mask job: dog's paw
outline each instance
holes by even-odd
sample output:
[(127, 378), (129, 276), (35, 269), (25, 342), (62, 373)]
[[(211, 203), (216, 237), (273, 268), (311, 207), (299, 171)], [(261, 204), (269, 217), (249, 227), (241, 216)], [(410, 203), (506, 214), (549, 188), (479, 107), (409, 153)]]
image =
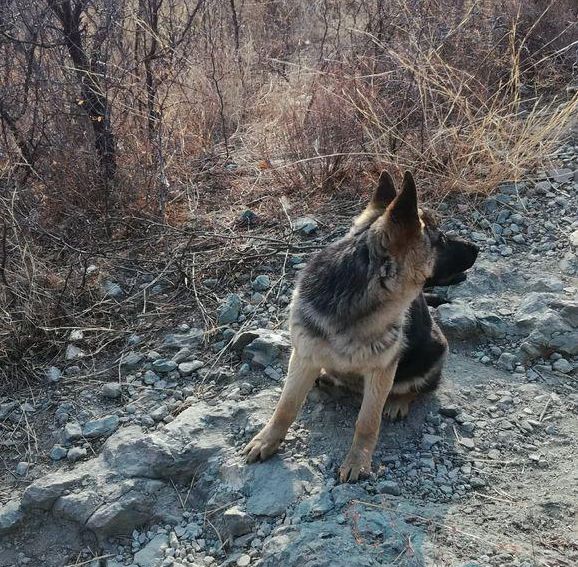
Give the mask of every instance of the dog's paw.
[(410, 407), (416, 396), (412, 394), (405, 394), (407, 395), (394, 396), (390, 396), (387, 401), (384, 408), (383, 414), (385, 418), (391, 421), (399, 420), (407, 417)]
[(363, 452), (352, 449), (339, 469), (339, 476), (340, 482), (356, 482), (361, 477), (365, 477), (369, 475), (371, 471), (371, 457), (369, 457)]
[(265, 428), (250, 441), (244, 448), (242, 452), (245, 455), (247, 463), (252, 463), (258, 460), (264, 461), (275, 453), (276, 453), (283, 439), (283, 438), (271, 431)]

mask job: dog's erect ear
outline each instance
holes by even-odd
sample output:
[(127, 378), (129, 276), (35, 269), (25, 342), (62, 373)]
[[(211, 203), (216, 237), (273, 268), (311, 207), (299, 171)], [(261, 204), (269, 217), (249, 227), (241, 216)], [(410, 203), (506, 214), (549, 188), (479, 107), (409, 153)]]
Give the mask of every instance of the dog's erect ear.
[(421, 222), (419, 216), (418, 208), (417, 191), (414, 179), (409, 171), (404, 174), (402, 187), (401, 191), (387, 209), (388, 217), (389, 221), (404, 232), (407, 237), (421, 233)]
[(381, 173), (373, 196), (370, 204), (375, 208), (380, 208), (384, 210), (390, 205), (397, 195), (393, 178), (388, 172), (384, 170)]

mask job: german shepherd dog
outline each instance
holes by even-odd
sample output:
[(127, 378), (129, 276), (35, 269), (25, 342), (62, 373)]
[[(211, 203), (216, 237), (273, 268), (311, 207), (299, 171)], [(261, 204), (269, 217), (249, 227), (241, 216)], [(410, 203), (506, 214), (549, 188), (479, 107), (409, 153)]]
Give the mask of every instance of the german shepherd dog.
[(438, 385), (447, 351), (447, 341), (431, 317), (422, 291), (425, 285), (443, 284), (460, 277), (476, 261), (477, 246), (458, 239), (449, 239), (436, 227), (432, 214), (419, 209), (415, 181), (407, 171), (398, 195), (392, 177), (383, 171), (372, 199), (346, 236), (318, 252), (302, 271), (293, 295), (290, 318), (292, 349), (286, 381), (280, 399), (270, 420), (243, 450), (248, 462), (265, 459), (275, 453), (295, 418), (307, 394), (322, 371), (351, 388), (364, 391), (352, 445), (339, 471), (340, 482), (353, 481), (370, 471), (372, 455), (377, 441), (383, 412), (391, 418), (403, 417), (418, 394), (434, 390)]

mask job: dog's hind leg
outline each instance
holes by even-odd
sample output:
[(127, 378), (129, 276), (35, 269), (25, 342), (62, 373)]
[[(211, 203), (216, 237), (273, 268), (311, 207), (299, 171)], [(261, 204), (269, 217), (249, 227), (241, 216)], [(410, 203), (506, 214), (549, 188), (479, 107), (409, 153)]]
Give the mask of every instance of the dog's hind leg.
[(310, 361), (300, 356), (294, 349), (289, 362), (287, 378), (279, 401), (271, 418), (265, 426), (243, 449), (247, 462), (251, 463), (259, 459), (264, 460), (274, 454), (285, 437), (288, 429), (295, 419), (297, 414), (320, 372), (321, 368), (312, 365)]
[(408, 414), (411, 403), (420, 395), (416, 392), (409, 392), (404, 394), (392, 394), (389, 396), (385, 405), (384, 412), (385, 417), (392, 421), (405, 418)]
[(376, 370), (364, 376), (364, 392), (362, 404), (357, 420), (353, 442), (350, 450), (344, 462), (340, 468), (339, 474), (341, 482), (358, 480), (360, 474), (368, 473), (371, 468), (372, 457), (378, 438), (384, 405), (391, 390), (397, 365), (396, 361), (387, 368)]

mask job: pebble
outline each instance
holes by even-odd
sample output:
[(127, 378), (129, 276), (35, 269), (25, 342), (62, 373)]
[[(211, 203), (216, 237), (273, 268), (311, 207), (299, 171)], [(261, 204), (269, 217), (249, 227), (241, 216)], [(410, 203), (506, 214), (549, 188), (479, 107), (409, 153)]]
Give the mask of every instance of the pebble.
[(560, 358), (553, 363), (552, 366), (553, 369), (564, 374), (568, 374), (573, 371), (573, 366), (566, 359), (562, 358)]
[(270, 279), (268, 275), (258, 275), (252, 283), (252, 287), (254, 291), (258, 292), (267, 291), (271, 287), (271, 283)]
[(121, 384), (117, 383), (107, 383), (102, 386), (101, 394), (102, 392), (103, 397), (111, 399), (119, 399), (122, 395), (122, 388)]
[(77, 447), (73, 447), (68, 451), (67, 455), (67, 459), (72, 462), (75, 462), (87, 456), (87, 451), (85, 448)]
[(251, 561), (251, 557), (246, 554), (242, 554), (238, 559), (236, 563), (238, 567), (246, 567), (250, 565)]
[(58, 461), (63, 459), (67, 457), (68, 449), (58, 444), (53, 446), (50, 452), (50, 458), (55, 461)]
[(27, 462), (22, 461), (17, 464), (15, 471), (17, 475), (23, 477), (27, 476), (30, 466), (31, 465)]

